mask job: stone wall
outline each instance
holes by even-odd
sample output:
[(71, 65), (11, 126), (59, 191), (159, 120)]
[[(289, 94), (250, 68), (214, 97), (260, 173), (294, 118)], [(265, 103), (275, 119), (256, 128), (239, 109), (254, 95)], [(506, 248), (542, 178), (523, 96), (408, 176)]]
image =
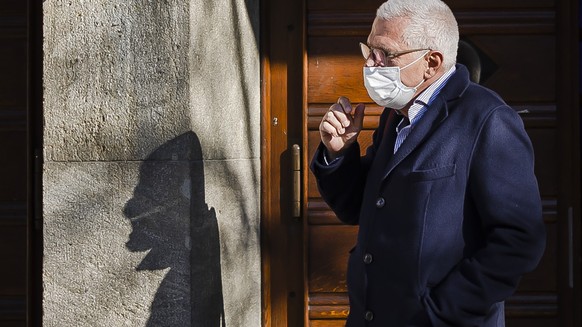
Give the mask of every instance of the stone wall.
[(43, 326), (261, 326), (259, 211), (260, 199), (260, 72), (258, 42), (259, 0), (44, 0), (44, 123), (43, 213), (44, 217)]

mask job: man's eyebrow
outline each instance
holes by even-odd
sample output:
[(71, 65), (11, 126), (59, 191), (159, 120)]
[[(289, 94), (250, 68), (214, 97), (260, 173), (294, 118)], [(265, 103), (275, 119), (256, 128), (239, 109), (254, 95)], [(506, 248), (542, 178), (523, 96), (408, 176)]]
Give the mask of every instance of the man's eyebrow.
[(398, 51), (396, 51), (387, 49), (386, 47), (382, 46), (377, 46), (379, 47), (372, 46), (368, 43), (366, 41), (366, 45), (371, 49), (378, 49), (383, 51), (385, 55), (389, 56), (389, 55), (393, 54)]
[(384, 51), (385, 55), (389, 56), (395, 53), (397, 51), (390, 50), (386, 48), (382, 47), (383, 48), (379, 48)]

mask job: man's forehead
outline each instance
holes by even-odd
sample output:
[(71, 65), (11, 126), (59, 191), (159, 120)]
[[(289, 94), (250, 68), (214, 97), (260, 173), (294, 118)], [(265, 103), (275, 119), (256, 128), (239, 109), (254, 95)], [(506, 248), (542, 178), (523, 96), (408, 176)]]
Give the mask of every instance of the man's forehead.
[(367, 40), (369, 47), (386, 48), (386, 50), (397, 50), (401, 47), (402, 41), (402, 28), (406, 22), (404, 18), (395, 18), (388, 20), (376, 16), (372, 25), (372, 28)]

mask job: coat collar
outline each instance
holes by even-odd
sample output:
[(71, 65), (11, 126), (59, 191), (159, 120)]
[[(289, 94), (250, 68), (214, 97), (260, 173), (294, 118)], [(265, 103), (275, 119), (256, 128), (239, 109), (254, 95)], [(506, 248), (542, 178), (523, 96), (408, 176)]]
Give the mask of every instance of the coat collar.
[(451, 77), (441, 91), (438, 97), (444, 98), (447, 102), (458, 98), (463, 96), (464, 93), (471, 83), (468, 70), (465, 66), (461, 64), (457, 64), (455, 73)]
[[(400, 163), (422, 143), (448, 116), (449, 102), (461, 97), (470, 84), (469, 75), (468, 71), (463, 65), (457, 64), (455, 73), (452, 75), (438, 95), (433, 101), (424, 115), (419, 121), (395, 154), (390, 156), (384, 176), (385, 179), (393, 170)], [(389, 116), (394, 120), (396, 115)]]

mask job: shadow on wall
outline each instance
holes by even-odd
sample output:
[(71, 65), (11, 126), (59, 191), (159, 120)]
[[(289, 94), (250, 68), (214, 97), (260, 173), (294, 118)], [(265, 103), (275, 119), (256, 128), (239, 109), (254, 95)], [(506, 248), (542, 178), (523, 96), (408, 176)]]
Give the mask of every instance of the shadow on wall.
[(134, 195), (125, 205), (124, 214), (131, 221), (132, 231), (126, 246), (131, 252), (142, 252), (149, 251), (141, 263), (136, 267), (136, 271), (169, 269), (159, 287), (153, 301), (147, 327), (160, 326), (209, 326), (225, 326), (221, 273), (219, 233), (215, 211), (205, 203), (204, 173), (201, 147), (196, 133), (188, 132), (167, 142), (151, 153), (141, 165), (138, 185), (134, 188)]

